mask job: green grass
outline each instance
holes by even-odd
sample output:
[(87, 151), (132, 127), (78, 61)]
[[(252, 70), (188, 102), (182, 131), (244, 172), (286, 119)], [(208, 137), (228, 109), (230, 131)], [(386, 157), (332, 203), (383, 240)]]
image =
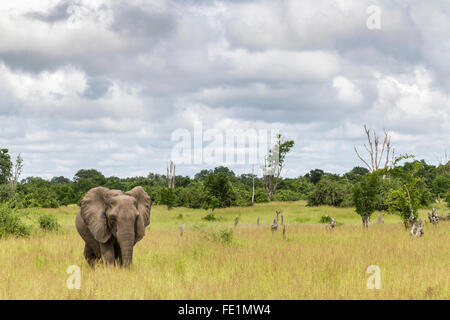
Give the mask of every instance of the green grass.
[[(450, 299), (450, 283), (448, 272), (450, 265), (449, 222), (443, 221), (436, 227), (426, 223), (424, 237), (412, 240), (397, 216), (384, 215), (385, 225), (376, 225), (376, 212), (369, 230), (363, 230), (360, 219), (352, 208), (306, 207), (304, 201), (261, 204), (246, 208), (231, 208), (214, 210), (220, 221), (204, 221), (206, 211), (183, 208), (174, 208), (168, 211), (164, 205), (152, 207), (151, 224), (144, 239), (135, 246), (132, 269), (111, 268), (99, 265), (94, 269), (89, 267), (83, 257), (83, 242), (75, 230), (74, 221), (78, 208), (73, 206), (56, 209), (31, 209), (22, 211), (23, 219), (34, 226), (41, 215), (55, 215), (62, 228), (56, 232), (45, 232), (36, 228), (31, 236), (26, 238), (9, 238), (0, 240), (0, 299), (446, 299)], [(381, 270), (381, 290), (367, 290), (366, 285), (367, 277), (366, 270), (369, 265), (378, 265)], [(67, 290), (67, 268), (70, 264), (81, 267), (81, 290)], [(281, 209), (288, 230), (284, 239), (280, 229), (272, 234), (270, 227), (277, 209)], [(328, 214), (343, 224), (328, 232), (323, 224), (319, 224), (320, 216)], [(183, 221), (185, 225), (184, 237), (180, 238), (178, 228)], [(450, 211), (443, 206), (437, 206), (440, 216)], [(239, 225), (233, 229), (234, 220), (239, 215)], [(427, 210), (422, 210), (421, 216), (425, 221)], [(258, 228), (255, 221), (259, 215), (261, 224)]]

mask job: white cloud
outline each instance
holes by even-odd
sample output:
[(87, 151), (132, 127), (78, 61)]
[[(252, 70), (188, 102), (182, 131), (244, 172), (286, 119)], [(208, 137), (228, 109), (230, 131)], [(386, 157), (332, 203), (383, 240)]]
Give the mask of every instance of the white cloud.
[(362, 95), (358, 88), (355, 86), (353, 82), (342, 76), (338, 76), (333, 79), (333, 86), (337, 92), (337, 99), (345, 103), (352, 105), (356, 105), (360, 104), (363, 99)]

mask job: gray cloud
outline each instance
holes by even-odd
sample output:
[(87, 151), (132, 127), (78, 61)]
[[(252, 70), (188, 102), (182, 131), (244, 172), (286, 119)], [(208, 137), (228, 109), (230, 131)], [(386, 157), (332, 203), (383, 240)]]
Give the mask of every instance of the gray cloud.
[[(446, 1), (423, 2), (412, 0), (406, 2), (351, 0), (345, 2), (324, 0), (306, 1), (180, 1), (160, 0), (149, 3), (137, 0), (127, 2), (79, 0), (75, 4), (81, 8), (77, 28), (69, 23), (73, 13), (67, 7), (75, 2), (62, 1), (55, 3), (44, 1), (23, 8), (7, 2), (0, 5), (3, 13), (0, 28), (0, 145), (8, 146), (14, 154), (22, 152), (25, 160), (25, 175), (65, 175), (71, 177), (77, 169), (95, 167), (110, 175), (125, 176), (164, 171), (173, 146), (171, 135), (174, 130), (184, 128), (192, 132), (194, 122), (203, 121), (206, 128), (277, 128), (297, 143), (288, 160), (287, 176), (301, 175), (313, 168), (342, 172), (360, 164), (351, 149), (364, 143), (362, 125), (366, 123), (377, 130), (391, 129), (398, 153), (413, 153), (432, 162), (447, 150), (444, 141), (449, 141), (450, 109), (448, 94), (450, 87), (450, 63), (445, 57), (450, 54), (448, 30), (450, 22)], [(367, 30), (367, 7), (373, 3), (381, 8), (382, 30)], [(207, 165), (179, 165), (178, 173), (191, 175)], [(235, 166), (238, 172), (249, 171), (245, 166)]]

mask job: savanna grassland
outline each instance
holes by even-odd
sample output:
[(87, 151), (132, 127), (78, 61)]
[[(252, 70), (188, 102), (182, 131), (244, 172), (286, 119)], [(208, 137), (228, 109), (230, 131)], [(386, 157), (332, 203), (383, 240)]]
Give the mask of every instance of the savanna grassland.
[[(32, 209), (22, 212), (22, 220), (32, 223), (42, 214), (54, 214), (62, 226), (60, 231), (44, 232), (36, 229), (30, 237), (0, 239), (0, 299), (450, 299), (450, 279), (448, 272), (450, 265), (450, 223), (442, 220), (436, 228), (427, 222), (424, 237), (412, 240), (397, 216), (383, 215), (384, 225), (376, 225), (376, 212), (369, 230), (363, 230), (360, 219), (351, 208), (341, 209), (329, 207), (306, 207), (306, 201), (292, 202), (274, 202), (246, 208), (215, 209), (218, 221), (204, 221), (205, 210), (174, 208), (169, 212), (165, 206), (153, 206), (150, 225), (143, 240), (136, 245), (131, 269), (112, 268), (99, 265), (94, 269), (89, 268), (83, 257), (83, 242), (76, 231), (74, 221), (78, 208), (73, 206), (56, 209)], [(70, 290), (66, 287), (67, 269), (71, 264), (81, 267), (81, 290)], [(365, 272), (370, 265), (378, 265), (381, 271), (381, 290), (368, 290), (365, 283), (370, 275)], [(269, 228), (279, 207), (288, 231), (284, 240), (281, 228), (273, 234)], [(333, 231), (327, 231), (324, 224), (319, 224), (320, 217), (326, 214), (333, 216), (339, 224)], [(179, 227), (183, 221), (185, 225), (184, 237), (180, 237)], [(441, 216), (449, 211), (439, 204), (438, 211)], [(235, 217), (239, 217), (238, 227), (233, 227)], [(421, 218), (425, 220), (427, 211), (421, 211)], [(261, 224), (257, 227), (256, 220), (259, 215)]]

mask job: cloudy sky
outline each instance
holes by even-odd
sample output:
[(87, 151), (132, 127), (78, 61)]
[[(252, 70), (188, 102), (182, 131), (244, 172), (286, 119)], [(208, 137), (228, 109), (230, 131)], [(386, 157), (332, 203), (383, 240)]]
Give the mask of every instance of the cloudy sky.
[[(447, 0), (422, 1), (418, 0), (303, 0), (265, 1), (135, 0), (131, 1), (83, 0), (50, 0), (32, 1), (0, 1), (0, 147), (8, 147), (14, 156), (21, 152), (25, 162), (24, 176), (52, 177), (62, 175), (71, 178), (79, 168), (96, 168), (106, 175), (125, 176), (146, 175), (149, 171), (163, 173), (175, 144), (170, 137), (178, 128), (192, 131), (195, 123), (202, 122), (205, 129), (277, 129), (296, 143), (287, 160), (286, 176), (301, 176), (315, 167), (340, 174), (362, 163), (354, 155), (353, 146), (364, 147), (364, 123), (382, 133), (383, 127), (390, 131), (397, 154), (410, 153), (435, 165), (449, 153), (450, 129), (450, 8)], [(208, 165), (179, 164), (177, 174), (191, 175)], [(373, 28), (377, 16), (368, 8), (372, 5), (380, 9), (380, 28)], [(231, 167), (238, 173), (251, 171), (250, 165)]]

